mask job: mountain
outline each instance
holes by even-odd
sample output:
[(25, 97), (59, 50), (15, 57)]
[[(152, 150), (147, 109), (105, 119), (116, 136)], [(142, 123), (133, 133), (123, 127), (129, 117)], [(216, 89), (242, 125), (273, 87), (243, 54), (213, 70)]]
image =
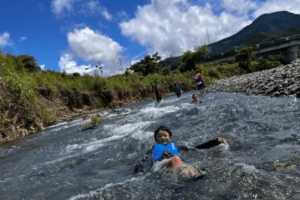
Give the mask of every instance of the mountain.
[(248, 45), (254, 45), (268, 39), (277, 38), (285, 36), (289, 33), (296, 33), (300, 29), (294, 27), (300, 26), (300, 15), (291, 13), (286, 11), (279, 11), (281, 12), (276, 12), (268, 14), (261, 15), (250, 24), (237, 33), (229, 37), (214, 43), (207, 45), (212, 47), (212, 54), (220, 54), (225, 52), (235, 46), (239, 46), (243, 44)]

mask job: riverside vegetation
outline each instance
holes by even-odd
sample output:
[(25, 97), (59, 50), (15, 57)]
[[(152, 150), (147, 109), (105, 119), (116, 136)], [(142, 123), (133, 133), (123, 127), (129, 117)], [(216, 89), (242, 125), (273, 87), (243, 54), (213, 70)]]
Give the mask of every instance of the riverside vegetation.
[(212, 64), (205, 67), (200, 64), (206, 58), (207, 54), (206, 46), (196, 46), (194, 51), (186, 51), (181, 58), (182, 63), (178, 68), (178, 73), (172, 74), (169, 67), (160, 68), (162, 63), (161, 58), (157, 53), (151, 56), (147, 55), (140, 61), (131, 66), (125, 73), (108, 77), (103, 77), (98, 73), (96, 67), (93, 75), (87, 74), (81, 75), (78, 73), (68, 74), (65, 72), (57, 72), (48, 70), (39, 72), (35, 69), (38, 67), (35, 57), (28, 55), (15, 56), (8, 53), (5, 54), (0, 51), (0, 142), (10, 141), (38, 131), (45, 127), (55, 124), (63, 120), (67, 120), (71, 117), (99, 111), (108, 108), (113, 108), (143, 101), (149, 100), (154, 98), (154, 87), (156, 83), (160, 84), (163, 94), (166, 95), (173, 93), (173, 83), (176, 82), (180, 84), (183, 91), (187, 91), (196, 89), (194, 81), (191, 77), (194, 76), (194, 70), (200, 68), (204, 77), (207, 85), (216, 80), (280, 66), (281, 56), (275, 56), (268, 58), (255, 58), (252, 54), (252, 48), (242, 46), (236, 55), (236, 59), (227, 63), (219, 64)]

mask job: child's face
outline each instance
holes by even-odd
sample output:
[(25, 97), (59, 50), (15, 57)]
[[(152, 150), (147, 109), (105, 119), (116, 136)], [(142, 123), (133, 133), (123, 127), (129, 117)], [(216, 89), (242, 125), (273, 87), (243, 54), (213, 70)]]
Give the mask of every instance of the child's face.
[(160, 130), (156, 135), (155, 140), (156, 142), (162, 144), (166, 144), (170, 142), (171, 140), (171, 138), (168, 132), (166, 131)]

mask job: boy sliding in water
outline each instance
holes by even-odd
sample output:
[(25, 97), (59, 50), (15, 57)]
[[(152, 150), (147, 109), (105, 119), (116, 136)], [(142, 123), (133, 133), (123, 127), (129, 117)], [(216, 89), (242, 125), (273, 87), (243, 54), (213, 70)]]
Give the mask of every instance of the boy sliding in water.
[[(182, 166), (182, 161), (180, 157), (179, 156), (179, 150), (184, 150), (188, 151), (193, 149), (190, 149), (185, 146), (178, 146), (174, 143), (171, 142), (172, 133), (170, 129), (165, 126), (161, 126), (155, 131), (154, 136), (156, 143), (151, 150), (148, 151), (144, 157), (135, 167), (135, 171), (136, 173), (145, 171), (146, 160), (150, 157), (153, 161), (153, 166), (156, 168), (164, 167), (169, 168), (177, 168)], [(203, 144), (198, 145), (194, 148), (199, 149), (206, 149), (219, 145), (220, 143), (227, 144), (226, 140), (222, 138), (218, 138), (207, 142)]]

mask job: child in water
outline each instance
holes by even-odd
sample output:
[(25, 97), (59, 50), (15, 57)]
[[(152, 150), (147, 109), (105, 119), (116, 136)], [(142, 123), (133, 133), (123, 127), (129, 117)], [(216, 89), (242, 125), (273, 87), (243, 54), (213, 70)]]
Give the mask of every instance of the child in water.
[(192, 102), (194, 103), (195, 102), (202, 103), (202, 101), (198, 98), (196, 94), (193, 94), (192, 97)]
[[(155, 141), (156, 143), (151, 150), (148, 151), (144, 157), (135, 167), (135, 171), (136, 173), (145, 171), (147, 159), (152, 159), (153, 167), (158, 168), (164, 167), (169, 168), (177, 168), (182, 166), (182, 161), (179, 156), (180, 154), (179, 150), (184, 150), (186, 151), (195, 149), (190, 149), (185, 146), (178, 146), (174, 143), (171, 142), (172, 138), (172, 132), (168, 127), (164, 126), (160, 126), (155, 130), (154, 135)], [(199, 149), (207, 149), (218, 145), (222, 143), (227, 144), (225, 139), (219, 137), (219, 138), (209, 141), (203, 144), (198, 145), (194, 148)]]

